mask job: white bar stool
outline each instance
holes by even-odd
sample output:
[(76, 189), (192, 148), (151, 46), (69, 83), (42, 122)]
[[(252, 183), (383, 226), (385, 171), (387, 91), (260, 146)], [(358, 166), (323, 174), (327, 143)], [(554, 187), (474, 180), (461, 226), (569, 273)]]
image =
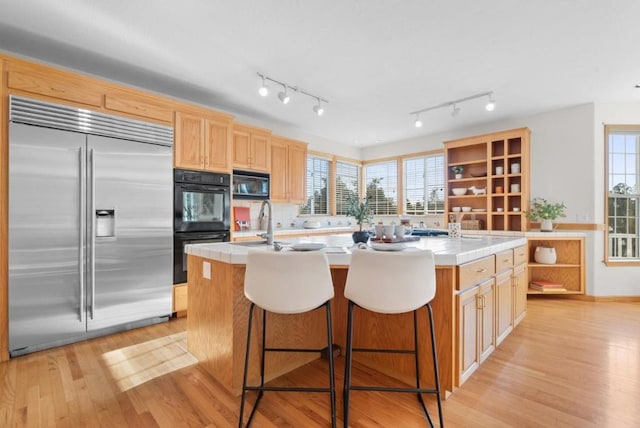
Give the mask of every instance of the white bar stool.
[[(350, 391), (357, 390), (391, 392), (406, 392), (415, 393), (430, 426), (434, 426), (423, 399), (422, 393), (434, 393), (437, 399), (440, 427), (444, 427), (432, 309), (430, 303), (435, 296), (436, 288), (435, 266), (433, 253), (429, 251), (382, 252), (366, 250), (355, 250), (352, 254), (344, 292), (348, 302), (347, 337), (345, 361), (344, 396), (344, 426), (348, 427)], [(413, 312), (414, 346), (411, 350), (397, 349), (353, 348), (353, 323), (355, 305), (365, 310), (385, 314), (396, 314)], [(351, 373), (353, 352), (378, 352), (404, 354), (413, 354), (415, 362), (416, 387), (407, 387), (355, 386), (351, 384)], [(429, 315), (435, 388), (431, 389), (422, 388), (420, 382), (418, 351), (418, 335), (417, 310), (426, 306)]]
[[(330, 301), (335, 295), (328, 260), (325, 253), (315, 251), (305, 252), (274, 252), (250, 250), (247, 257), (244, 290), (246, 298), (251, 301), (249, 310), (247, 340), (244, 368), (243, 385), (239, 421), (239, 427), (243, 427), (244, 406), (247, 391), (259, 391), (256, 400), (247, 422), (247, 427), (251, 424), (254, 414), (265, 391), (330, 392), (332, 427), (336, 427), (334, 368), (332, 347), (333, 339)], [(327, 327), (327, 339), (329, 370), (329, 387), (286, 387), (266, 386), (264, 382), (265, 352), (321, 352), (323, 349), (289, 348), (271, 348), (266, 345), (267, 312), (282, 314), (298, 314), (318, 309), (325, 306)], [(253, 312), (256, 306), (263, 309), (262, 346), (261, 350), (260, 385), (254, 386), (247, 385)]]

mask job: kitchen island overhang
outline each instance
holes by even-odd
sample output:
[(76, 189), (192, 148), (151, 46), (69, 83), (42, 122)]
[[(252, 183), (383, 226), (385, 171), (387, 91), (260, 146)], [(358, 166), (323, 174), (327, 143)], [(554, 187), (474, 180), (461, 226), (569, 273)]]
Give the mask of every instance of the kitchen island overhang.
[[(239, 394), (241, 388), (249, 302), (244, 296), (244, 276), (246, 257), (249, 250), (274, 251), (273, 247), (264, 245), (249, 246), (236, 243), (188, 244), (188, 299), (189, 313), (187, 321), (188, 349), (213, 376), (234, 394)], [(457, 298), (460, 267), (481, 260), (488, 261), (496, 255), (527, 245), (526, 237), (474, 236), (464, 238), (426, 237), (414, 242), (407, 243), (408, 247), (433, 250), (435, 256), (437, 289), (432, 305), (434, 316), (441, 383), (444, 390), (451, 392), (461, 383), (462, 362), (464, 349), (459, 337), (461, 329)], [(322, 251), (326, 253), (330, 263), (335, 292), (332, 304), (334, 341), (342, 348), (346, 341), (346, 318), (347, 302), (343, 294), (353, 243), (350, 235), (327, 236), (287, 240), (287, 243), (318, 242), (327, 245)], [(322, 346), (326, 326), (321, 311), (313, 311), (294, 318), (270, 313), (270, 331), (278, 332), (267, 336), (268, 346)], [(413, 339), (413, 332), (406, 328), (411, 314), (385, 315), (356, 313), (358, 320), (355, 337), (368, 339), (357, 345), (361, 347), (409, 347)], [(373, 355), (358, 359), (358, 362), (410, 384), (414, 375), (413, 362), (408, 358), (386, 355)], [(267, 379), (273, 379), (318, 358), (320, 354), (302, 355), (271, 356), (266, 363)], [(431, 353), (428, 341), (422, 341), (419, 351), (422, 378), (426, 385), (431, 385)], [(252, 339), (259, 343), (261, 327), (260, 317), (256, 317), (256, 336)], [(257, 346), (253, 348), (251, 367), (258, 367)], [(420, 310), (419, 323), (426, 328), (427, 316)], [(257, 370), (249, 378), (258, 379)]]

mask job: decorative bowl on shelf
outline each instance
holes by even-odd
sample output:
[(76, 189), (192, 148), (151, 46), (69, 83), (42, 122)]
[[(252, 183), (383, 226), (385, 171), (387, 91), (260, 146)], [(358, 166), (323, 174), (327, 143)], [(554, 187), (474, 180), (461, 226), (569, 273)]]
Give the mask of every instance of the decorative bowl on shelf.
[(461, 211), (461, 207), (457, 206), (455, 206), (450, 209), (454, 212), (459, 212)]
[(472, 207), (467, 206), (463, 206), (462, 208), (462, 212), (471, 212), (472, 208)]
[(464, 195), (466, 194), (468, 189), (466, 188), (452, 188), (451, 190), (454, 195), (459, 196)]

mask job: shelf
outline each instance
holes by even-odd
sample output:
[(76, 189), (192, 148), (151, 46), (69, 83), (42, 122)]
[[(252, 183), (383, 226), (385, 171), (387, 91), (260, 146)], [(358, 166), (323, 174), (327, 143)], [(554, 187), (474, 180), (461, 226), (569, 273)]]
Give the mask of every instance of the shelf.
[(568, 290), (560, 292), (542, 292), (537, 290), (533, 290), (529, 288), (528, 287), (527, 294), (530, 295), (568, 295), (566, 294), (578, 295), (583, 294), (582, 292), (578, 291)]
[(579, 268), (582, 266), (579, 264), (563, 264), (559, 263), (553, 264), (544, 264), (532, 262), (528, 263), (528, 268)]

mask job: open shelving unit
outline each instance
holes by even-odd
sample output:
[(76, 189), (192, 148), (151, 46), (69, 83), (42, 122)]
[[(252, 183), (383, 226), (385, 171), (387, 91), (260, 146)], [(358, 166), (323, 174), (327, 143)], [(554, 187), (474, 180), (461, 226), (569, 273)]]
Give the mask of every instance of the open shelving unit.
[[(546, 293), (539, 291), (533, 290), (529, 288), (527, 294), (534, 294), (554, 295), (563, 294), (585, 294), (585, 237), (558, 237), (550, 236), (548, 237), (528, 237), (528, 247), (529, 251), (528, 268), (528, 281), (541, 280), (549, 281), (562, 284), (567, 291), (559, 293)], [(534, 257), (535, 251), (538, 246), (545, 247), (552, 247), (556, 249), (557, 260), (555, 264), (544, 264), (536, 263)]]
[[(447, 170), (445, 210), (446, 210), (445, 222), (449, 223), (458, 213), (453, 211), (452, 207), (471, 207), (472, 211), (465, 214), (464, 220), (481, 220), (483, 230), (526, 231), (528, 227), (528, 222), (523, 212), (527, 210), (529, 197), (529, 157), (530, 131), (527, 127), (444, 142)], [(463, 187), (470, 188), (485, 189), (485, 193), (474, 195), (470, 189), (465, 195), (455, 196), (450, 189)], [(451, 168), (455, 166), (464, 166), (462, 178), (456, 178)], [(502, 173), (497, 172), (498, 167), (502, 167)], [(513, 166), (519, 165), (518, 170)]]

